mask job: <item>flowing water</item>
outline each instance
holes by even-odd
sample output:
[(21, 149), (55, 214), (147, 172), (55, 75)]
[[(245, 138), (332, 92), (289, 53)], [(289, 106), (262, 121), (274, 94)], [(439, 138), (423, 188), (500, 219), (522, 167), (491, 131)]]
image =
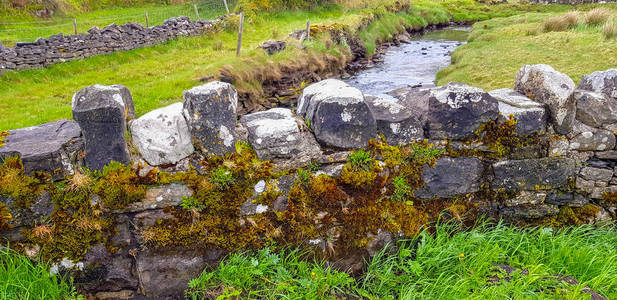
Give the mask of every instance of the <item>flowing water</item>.
[(435, 78), (438, 71), (450, 65), (450, 52), (465, 43), (471, 29), (470, 27), (458, 27), (453, 26), (438, 30), (428, 32), (423, 35), (413, 37), (410, 43), (390, 47), (383, 57), (384, 61), (376, 64), (371, 68), (359, 72), (344, 81), (358, 88), (366, 94), (389, 98), (385, 93), (398, 88), (417, 85), (428, 86), (434, 85)]

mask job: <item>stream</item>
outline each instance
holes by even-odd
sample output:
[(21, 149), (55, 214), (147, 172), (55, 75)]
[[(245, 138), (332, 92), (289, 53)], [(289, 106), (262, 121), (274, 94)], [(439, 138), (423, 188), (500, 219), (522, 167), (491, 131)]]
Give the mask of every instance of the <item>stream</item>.
[(450, 64), (450, 52), (455, 50), (459, 46), (465, 43), (472, 27), (452, 26), (441, 29), (427, 32), (422, 35), (413, 36), (410, 43), (402, 43), (398, 46), (391, 46), (382, 57), (383, 62), (376, 63), (373, 67), (354, 74), (344, 81), (362, 91), (363, 93), (386, 98), (392, 98), (384, 93), (398, 88), (417, 85), (428, 86), (434, 86), (437, 72)]

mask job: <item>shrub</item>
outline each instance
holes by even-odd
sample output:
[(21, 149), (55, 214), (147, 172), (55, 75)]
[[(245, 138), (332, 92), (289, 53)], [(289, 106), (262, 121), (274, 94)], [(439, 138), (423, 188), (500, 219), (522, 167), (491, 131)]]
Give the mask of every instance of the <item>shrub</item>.
[(617, 20), (615, 19), (611, 19), (605, 23), (602, 29), (602, 33), (606, 39), (612, 39), (617, 37)]
[(612, 15), (611, 11), (605, 8), (599, 8), (601, 7), (590, 10), (585, 16), (585, 20), (588, 25), (596, 26), (605, 23)]

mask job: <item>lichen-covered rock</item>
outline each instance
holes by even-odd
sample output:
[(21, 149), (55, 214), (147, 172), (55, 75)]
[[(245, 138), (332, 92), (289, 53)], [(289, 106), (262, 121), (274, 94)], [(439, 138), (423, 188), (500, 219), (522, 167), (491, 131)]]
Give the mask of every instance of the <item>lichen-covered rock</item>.
[(126, 207), (122, 209), (113, 211), (116, 213), (125, 212), (141, 212), (147, 210), (161, 209), (167, 207), (172, 207), (180, 205), (185, 197), (191, 197), (193, 194), (192, 190), (185, 185), (180, 183), (172, 183), (154, 187), (152, 187), (147, 190), (144, 199), (130, 204)]
[(38, 224), (49, 218), (55, 207), (55, 203), (52, 202), (51, 197), (48, 191), (44, 191), (32, 200), (31, 200), (28, 206), (24, 207), (17, 202), (14, 198), (6, 195), (0, 195), (0, 202), (5, 204), (10, 211), (12, 218), (8, 223), (14, 227), (31, 226)]
[[(241, 215), (246, 216), (260, 214), (273, 210), (279, 212), (287, 210), (288, 204), (288, 195), (295, 180), (295, 175), (286, 175), (276, 179), (274, 179), (267, 182), (264, 180), (259, 181), (254, 187), (254, 194), (242, 204), (240, 208)], [(277, 192), (281, 194), (272, 202), (272, 207), (254, 201), (266, 192)]]
[(73, 174), (77, 151), (78, 152), (83, 149), (83, 141), (81, 138), (81, 131), (79, 126), (76, 122), (68, 120), (62, 120), (54, 122), (48, 123), (42, 125), (7, 131), (9, 135), (0, 142), (0, 162), (6, 157), (17, 155), (21, 158), (25, 171), (28, 175), (35, 171), (49, 173), (53, 179), (61, 179), (68, 175)]
[(603, 125), (617, 123), (617, 100), (611, 99), (600, 93), (581, 90), (576, 90), (574, 94), (576, 101), (576, 119), (589, 126), (601, 128)]
[(98, 84), (82, 89), (73, 95), (72, 104), (73, 118), (78, 122), (84, 137), (86, 153), (85, 158), (86, 165), (92, 170), (100, 170), (110, 162), (115, 161), (125, 164), (130, 162), (127, 144), (125, 139), (126, 133), (126, 120), (134, 118), (134, 104), (129, 91), (126, 87), (119, 85), (104, 86)]
[(496, 190), (501, 189), (512, 191), (552, 189), (566, 185), (575, 175), (576, 168), (574, 160), (568, 158), (554, 157), (546, 157), (548, 158), (517, 160), (506, 160), (493, 163), (494, 177), (492, 188)]
[(133, 143), (137, 148), (145, 160), (151, 165), (155, 166), (160, 165), (175, 164), (188, 156), (194, 152), (194, 148), (191, 139), (189, 128), (183, 114), (183, 103), (176, 103), (169, 106), (154, 110), (131, 122), (130, 126)]
[(217, 81), (213, 81), (193, 88), (184, 92), (183, 96), (184, 100), (184, 114), (189, 126), (193, 141), (195, 147), (207, 155), (223, 155), (229, 153), (235, 152), (235, 144), (236, 140), (235, 129), (237, 114), (238, 95), (236, 89), (230, 84)]
[(613, 175), (613, 170), (611, 169), (598, 168), (590, 167), (584, 167), (580, 170), (579, 174), (583, 179), (593, 181), (603, 181), (607, 182), (610, 181)]
[(426, 128), (428, 132), (426, 134), (429, 138), (438, 140), (446, 138), (454, 140), (462, 140), (476, 137), (476, 132), (480, 129), (482, 125), (490, 121), (496, 121), (499, 117), (498, 101), (487, 93), (481, 89), (458, 83), (449, 83), (445, 86), (429, 89), (419, 89), (411, 90), (406, 97), (407, 99), (406, 104), (413, 110), (426, 116), (428, 124)]
[(196, 251), (187, 251), (171, 253), (158, 253), (146, 250), (137, 254), (136, 259), (136, 270), (140, 283), (140, 291), (147, 297), (158, 299), (166, 299), (183, 298), (188, 282), (199, 275), (207, 264), (219, 260), (223, 252), (214, 250), (206, 251), (205, 255)]
[(86, 253), (83, 260), (84, 268), (75, 275), (75, 283), (85, 290), (91, 293), (102, 291), (107, 292), (116, 292), (127, 289), (132, 289), (136, 290), (138, 286), (138, 279), (133, 275), (132, 270), (133, 262), (132, 258), (125, 253), (119, 254), (111, 254), (103, 244), (98, 244), (91, 247)]
[(536, 205), (528, 206), (524, 205), (524, 206), (513, 207), (509, 207), (503, 208), (500, 212), (503, 216), (508, 218), (515, 219), (535, 219), (555, 215), (559, 213), (559, 208), (554, 205)]
[(588, 75), (583, 76), (580, 81), (577, 88), (583, 90), (591, 91), (604, 94), (612, 98), (617, 98), (617, 69), (609, 69), (605, 71), (598, 71)]
[(595, 130), (584, 131), (578, 134), (570, 139), (569, 150), (588, 151), (601, 151), (613, 149), (615, 146), (616, 140), (615, 136), (611, 131), (599, 129)]
[(547, 105), (549, 111), (550, 119), (556, 132), (564, 135), (570, 132), (575, 115), (575, 100), (573, 96), (575, 85), (571, 78), (566, 75), (556, 71), (550, 66), (542, 64), (537, 65), (526, 65), (522, 67), (516, 75), (514, 89), (518, 92), (531, 98), (536, 101)]
[(549, 194), (544, 202), (551, 204), (562, 206), (575, 207), (581, 207), (589, 203), (589, 200), (580, 194), (564, 192), (557, 191)]
[(424, 139), (424, 124), (423, 117), (417, 114), (409, 108), (394, 101), (369, 95), (365, 95), (365, 100), (369, 107), (376, 121), (377, 127), (377, 132), (385, 136), (389, 145), (403, 145)]
[(483, 168), (482, 163), (479, 159), (471, 157), (463, 157), (453, 158), (445, 157), (437, 160), (436, 164), (432, 167), (424, 166), (422, 177), (425, 185), (413, 193), (415, 196), (424, 199), (436, 197), (441, 198), (451, 198), (460, 195), (477, 192), (480, 188), (482, 177)]
[(260, 46), (258, 47), (264, 50), (270, 55), (272, 55), (278, 52), (285, 50), (286, 46), (286, 42), (284, 41), (266, 41)]
[(344, 149), (365, 147), (370, 139), (376, 137), (376, 122), (365, 101), (361, 91), (339, 80), (327, 79), (311, 85), (305, 88), (298, 102), (297, 114), (306, 118), (319, 142), (331, 147)]
[(547, 119), (543, 105), (530, 99), (523, 95), (511, 89), (498, 89), (488, 93), (499, 101), (499, 111), (504, 118), (508, 118), (511, 116), (517, 121), (516, 126), (517, 130), (516, 133), (521, 135), (538, 134), (543, 134), (546, 130), (546, 123)]
[(514, 197), (506, 199), (504, 202), (504, 206), (513, 207), (523, 205), (536, 205), (544, 203), (548, 193), (543, 192), (527, 191), (522, 191)]
[(274, 108), (267, 111), (258, 112), (243, 116), (239, 122), (248, 128), (248, 140), (260, 159), (264, 160), (281, 159), (302, 158), (307, 161), (321, 153), (319, 146), (312, 134), (305, 130), (300, 130), (301, 121), (295, 118), (290, 110), (285, 108)]

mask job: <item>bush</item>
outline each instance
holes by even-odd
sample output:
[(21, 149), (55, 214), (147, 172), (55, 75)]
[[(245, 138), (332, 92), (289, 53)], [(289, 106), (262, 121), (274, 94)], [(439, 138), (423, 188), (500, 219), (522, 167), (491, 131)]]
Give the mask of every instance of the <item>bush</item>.
[(610, 39), (616, 38), (617, 36), (617, 20), (615, 19), (611, 19), (611, 20), (605, 23), (602, 29), (602, 32), (605, 38)]
[(585, 19), (585, 20), (588, 25), (595, 26), (600, 25), (606, 22), (612, 15), (611, 11), (605, 8), (599, 8), (601, 7), (593, 9), (586, 14)]
[(35, 264), (28, 258), (13, 251), (7, 248), (0, 247), (0, 299), (82, 299), (77, 294), (70, 279), (66, 278), (50, 273), (46, 265), (41, 263)]

